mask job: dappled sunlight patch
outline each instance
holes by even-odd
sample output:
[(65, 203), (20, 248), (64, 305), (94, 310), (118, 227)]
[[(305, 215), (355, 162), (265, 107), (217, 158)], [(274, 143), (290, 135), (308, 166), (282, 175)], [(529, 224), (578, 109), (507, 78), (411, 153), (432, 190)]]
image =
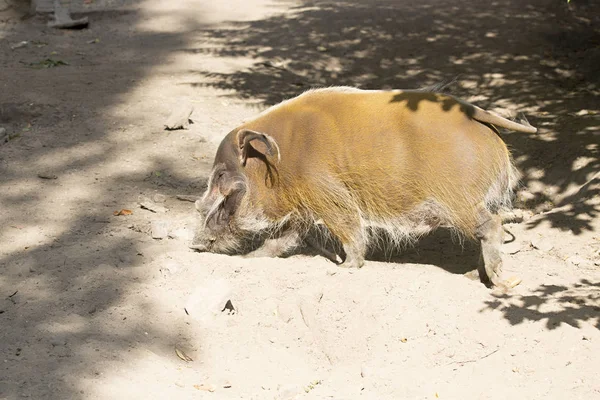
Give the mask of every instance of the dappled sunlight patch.
[[(270, 15), (283, 13), (297, 2), (291, 0), (284, 2), (269, 0), (258, 1), (250, 3), (244, 0), (233, 0), (226, 3), (218, 2), (208, 2), (195, 0), (183, 2), (167, 2), (156, 0), (146, 2), (144, 10), (144, 18), (136, 24), (136, 30), (149, 33), (163, 33), (178, 34), (192, 32), (203, 26), (232, 21), (249, 21)], [(202, 11), (198, 12), (188, 12), (194, 8)]]
[(589, 166), (597, 161), (597, 157), (584, 156), (580, 156), (573, 161), (571, 168), (571, 170), (575, 172), (576, 171)]
[(438, 35), (431, 36), (426, 38), (425, 40), (430, 43), (437, 42), (435, 41), (442, 40), (446, 40), (450, 38), (451, 36), (447, 34), (436, 34)]
[(575, 134), (587, 134), (590, 132), (592, 132), (598, 134), (600, 133), (600, 125), (598, 126), (589, 126), (584, 128), (584, 132), (579, 132)]
[(48, 245), (52, 243), (52, 238), (45, 235), (39, 226), (23, 226), (23, 228), (17, 230), (15, 229), (10, 229), (4, 230), (0, 235), (0, 241), (2, 242), (3, 250), (5, 254), (21, 253), (40, 246)]
[(60, 334), (65, 334), (74, 335), (82, 333), (88, 329), (89, 325), (89, 320), (81, 315), (73, 313), (72, 314), (68, 314), (58, 318), (51, 322), (45, 321), (37, 326), (37, 329), (41, 330), (53, 335)]
[(118, 356), (117, 367), (112, 363), (100, 363), (101, 370), (96, 374), (78, 379), (76, 383), (79, 389), (96, 399), (139, 398), (142, 386), (145, 393), (152, 393), (152, 398), (170, 398), (174, 396), (182, 398), (192, 398), (200, 393), (192, 387), (205, 381), (204, 374), (200, 371), (186, 365), (174, 356), (168, 357), (158, 354), (147, 348), (141, 347), (126, 350)]

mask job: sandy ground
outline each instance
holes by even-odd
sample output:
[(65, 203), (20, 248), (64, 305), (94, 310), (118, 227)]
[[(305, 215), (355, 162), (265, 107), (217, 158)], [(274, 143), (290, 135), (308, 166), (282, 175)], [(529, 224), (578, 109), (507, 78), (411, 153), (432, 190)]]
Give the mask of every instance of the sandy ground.
[[(403, 399), (600, 399), (600, 123), (599, 118), (600, 8), (589, 1), (459, 0), (308, 2), (290, 0), (84, 1), (73, 5), (92, 20), (88, 30), (62, 31), (46, 28), (44, 15), (21, 20), (24, 10), (16, 1), (0, 0), (0, 123), (11, 139), (0, 147), (0, 399)], [(353, 85), (365, 88), (415, 88), (460, 75), (460, 81), (449, 90), (483, 107), (507, 113), (524, 112), (540, 134), (504, 133), (524, 176), (513, 221), (506, 223), (505, 270), (524, 281), (505, 295), (462, 276), (476, 266), (477, 247), (468, 243), (462, 247), (441, 231), (387, 260), (370, 259), (362, 270), (344, 270), (320, 257), (299, 255), (284, 259), (251, 259), (193, 252), (187, 247), (195, 223), (193, 205), (175, 196), (202, 194), (218, 142), (230, 129), (270, 105), (317, 85)], [(195, 105), (189, 130), (165, 131), (162, 126), (170, 112), (186, 101)], [(160, 240), (151, 237), (151, 223), (167, 224), (170, 236)], [(168, 211), (155, 213), (139, 206), (139, 196), (146, 196)], [(112, 215), (123, 208), (133, 211), (131, 215)], [(23, 40), (25, 47), (10, 48)]]

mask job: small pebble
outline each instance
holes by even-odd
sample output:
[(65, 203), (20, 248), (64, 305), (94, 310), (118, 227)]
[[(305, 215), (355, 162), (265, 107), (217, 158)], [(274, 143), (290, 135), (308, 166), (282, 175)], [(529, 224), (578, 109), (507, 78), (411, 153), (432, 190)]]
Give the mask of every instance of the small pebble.
[(140, 198), (138, 202), (141, 208), (157, 213), (164, 213), (168, 211), (169, 210), (165, 207), (161, 205), (155, 203), (149, 199), (145, 198)]
[(535, 248), (542, 251), (547, 252), (553, 249), (553, 245), (543, 238), (539, 237), (541, 238), (536, 238), (532, 240), (531, 241), (531, 246)]
[(182, 101), (181, 103), (176, 105), (175, 108), (167, 120), (164, 125), (165, 129), (169, 130), (182, 129), (188, 129), (189, 125), (190, 117), (194, 109), (191, 103), (187, 101)]
[(195, 388), (198, 390), (206, 391), (210, 392), (214, 392), (216, 389), (215, 385), (211, 384), (201, 384), (199, 385), (194, 385), (194, 389)]
[(168, 223), (165, 221), (152, 221), (151, 224), (151, 235), (153, 239), (163, 239), (167, 237), (168, 235)]
[(157, 193), (155, 195), (154, 193), (152, 200), (157, 203), (164, 203), (168, 197), (163, 194)]
[(567, 258), (566, 261), (571, 264), (576, 266), (587, 267), (591, 267), (593, 263), (590, 261), (580, 256), (576, 255)]
[(509, 278), (504, 282), (507, 288), (513, 288), (520, 284), (522, 281), (522, 279), (514, 276)]
[(369, 368), (362, 364), (360, 374), (362, 378), (364, 378), (370, 375), (370, 373)]
[(160, 267), (160, 271), (165, 278), (172, 275), (176, 274), (179, 270), (180, 268), (178, 263), (174, 261), (170, 260), (166, 261), (164, 265)]
[(231, 286), (228, 281), (221, 279), (215, 279), (204, 283), (204, 284), (196, 289), (188, 299), (185, 306), (185, 310), (187, 314), (197, 319), (202, 320), (221, 313), (230, 302), (232, 291)]
[(57, 346), (66, 345), (67, 341), (65, 337), (61, 335), (59, 335), (50, 339), (50, 344), (53, 346)]

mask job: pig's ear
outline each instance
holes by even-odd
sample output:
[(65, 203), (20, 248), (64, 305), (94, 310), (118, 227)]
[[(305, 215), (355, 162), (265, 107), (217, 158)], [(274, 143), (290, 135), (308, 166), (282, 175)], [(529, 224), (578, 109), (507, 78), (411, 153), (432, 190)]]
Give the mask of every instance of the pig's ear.
[(240, 154), (239, 159), (241, 165), (245, 166), (247, 160), (251, 154), (251, 152), (257, 153), (260, 155), (265, 156), (265, 154), (251, 145), (251, 141), (259, 141), (265, 144), (266, 148), (266, 155), (272, 156), (276, 154), (278, 163), (281, 161), (281, 155), (279, 147), (274, 138), (269, 135), (255, 131), (246, 129), (241, 129), (237, 134), (237, 141)]

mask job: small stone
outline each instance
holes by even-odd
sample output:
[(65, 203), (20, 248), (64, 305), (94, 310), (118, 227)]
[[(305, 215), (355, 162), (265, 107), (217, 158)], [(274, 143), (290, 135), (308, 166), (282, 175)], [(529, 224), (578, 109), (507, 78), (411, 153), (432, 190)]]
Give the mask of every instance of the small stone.
[(338, 267), (333, 267), (335, 268), (329, 268), (326, 270), (326, 274), (329, 276), (332, 276), (338, 273)]
[(50, 344), (55, 347), (58, 346), (66, 345), (67, 341), (64, 335), (58, 335), (53, 337), (50, 340)]
[(216, 389), (215, 385), (211, 384), (202, 384), (198, 385), (194, 385), (192, 386), (198, 390), (206, 391), (210, 392), (214, 392)]
[(8, 136), (6, 128), (2, 127), (0, 127), (0, 144), (8, 141), (9, 140), (9, 136)]
[(166, 130), (184, 129), (188, 129), (191, 115), (194, 109), (191, 103), (185, 101), (180, 104), (178, 104), (167, 120), (164, 125)]
[(364, 378), (370, 375), (370, 370), (367, 366), (363, 365), (362, 364), (360, 374), (362, 378)]
[(553, 249), (553, 245), (541, 237), (539, 237), (532, 240), (531, 241), (531, 246), (535, 248), (542, 251), (547, 252)]
[(157, 203), (164, 203), (168, 197), (163, 194), (157, 193), (153, 195), (152, 200)]
[(522, 279), (518, 277), (512, 276), (513, 277), (508, 278), (504, 283), (507, 288), (513, 288), (520, 284), (522, 281)]
[(566, 261), (571, 264), (576, 266), (585, 267), (590, 267), (594, 264), (591, 261), (577, 255), (567, 257)]
[(153, 239), (163, 239), (167, 237), (168, 235), (168, 223), (165, 221), (152, 221), (151, 224), (151, 235)]
[(11, 50), (15, 50), (26, 46), (30, 43), (27, 41), (23, 41), (16, 43), (10, 46)]
[(87, 27), (89, 22), (87, 17), (85, 17), (73, 20), (70, 14), (69, 7), (63, 3), (54, 1), (54, 7), (53, 20), (47, 22), (47, 25), (52, 28), (63, 29), (78, 29), (82, 28)]
[(223, 279), (216, 279), (208, 282), (196, 289), (188, 299), (185, 308), (187, 314), (197, 319), (202, 320), (209, 317), (220, 314), (227, 306), (230, 302), (232, 290), (229, 283)]
[(161, 205), (157, 204), (153, 201), (143, 196), (140, 196), (138, 200), (138, 205), (139, 203), (140, 207), (156, 213), (164, 213), (168, 211), (169, 210), (165, 207)]
[(179, 264), (174, 261), (170, 260), (166, 261), (164, 265), (160, 267), (160, 271), (164, 277), (167, 277), (176, 274), (179, 270), (180, 269)]

